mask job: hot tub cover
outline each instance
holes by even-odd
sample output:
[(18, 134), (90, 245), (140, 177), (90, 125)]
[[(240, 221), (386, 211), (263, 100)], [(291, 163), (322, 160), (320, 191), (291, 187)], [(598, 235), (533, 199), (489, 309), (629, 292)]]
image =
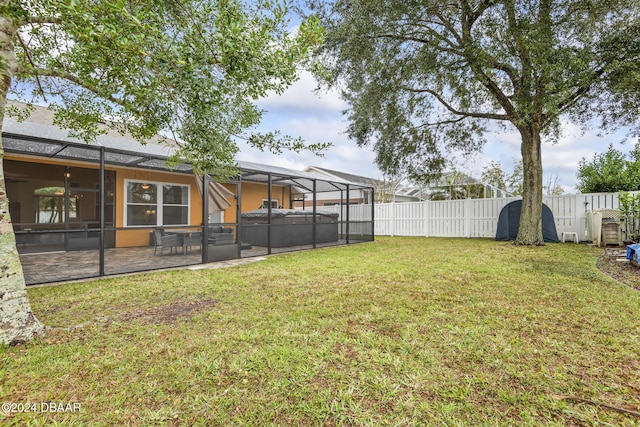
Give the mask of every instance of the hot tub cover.
[[(296, 209), (271, 209), (271, 218), (279, 218), (295, 216), (313, 216), (313, 211)], [(242, 218), (253, 219), (264, 219), (268, 218), (269, 210), (264, 208), (259, 209), (243, 213), (241, 214)], [(332, 212), (316, 210), (316, 216), (324, 216), (333, 218), (337, 218), (340, 214)]]

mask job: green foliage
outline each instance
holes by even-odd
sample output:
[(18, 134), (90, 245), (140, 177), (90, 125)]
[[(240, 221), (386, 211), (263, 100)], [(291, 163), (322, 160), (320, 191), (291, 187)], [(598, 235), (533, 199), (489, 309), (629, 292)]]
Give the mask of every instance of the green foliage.
[(504, 173), (501, 166), (499, 162), (495, 161), (491, 161), (489, 164), (484, 167), (481, 177), (482, 182), (497, 188), (506, 190), (507, 186), (506, 186)]
[(483, 182), (505, 190), (515, 196), (523, 196), (523, 165), (521, 160), (515, 164), (514, 169), (511, 174), (505, 175), (499, 162), (495, 161), (491, 161), (483, 170), (482, 177)]
[(594, 102), (605, 125), (637, 123), (639, 110), (634, 103), (639, 94), (637, 63), (640, 58), (637, 2), (629, 0), (612, 2), (554, 1), (523, 2), (510, 0), (478, 2), (420, 1), (410, 0), (379, 2), (364, 0), (337, 0), (328, 8), (324, 2), (310, 0), (327, 28), (327, 63), (333, 73), (329, 83), (341, 84), (348, 102), (349, 134), (361, 145), (373, 145), (379, 166), (386, 171), (406, 170), (413, 177), (426, 179), (443, 168), (448, 150), (474, 151), (480, 149), (488, 120), (515, 126), (521, 133), (531, 135), (541, 132), (551, 139), (557, 138), (560, 119), (566, 117), (586, 124), (593, 118)]
[(577, 186), (578, 190), (584, 193), (611, 192), (626, 191), (634, 191), (640, 189), (640, 143), (637, 143), (630, 155), (629, 159), (620, 151), (616, 149), (611, 144), (605, 153), (595, 154), (589, 163), (584, 157), (580, 160), (577, 175), (579, 182)]
[(507, 191), (508, 191), (515, 196), (523, 196), (524, 186), (523, 165), (522, 161), (516, 162), (516, 164), (512, 173), (505, 178), (507, 186)]
[(628, 240), (635, 242), (640, 241), (640, 193), (634, 195), (627, 192), (620, 192), (619, 196), (620, 206), (620, 211), (625, 223), (625, 233)]
[(245, 3), (238, 0), (189, 0), (177, 2), (131, 2), (120, 0), (36, 0), (27, 3), (10, 2), (14, 9), (5, 9), (3, 14), (12, 18), (15, 25), (13, 36), (16, 58), (12, 95), (29, 102), (47, 102), (54, 111), (56, 124), (69, 129), (72, 136), (89, 141), (104, 132), (104, 123), (143, 142), (159, 133), (182, 142), (173, 162), (189, 161), (199, 170), (210, 173), (221, 179), (234, 175), (238, 139), (244, 139), (260, 148), (277, 152), (283, 149), (322, 151), (328, 144), (309, 144), (285, 135), (251, 135), (263, 115), (254, 102), (271, 91), (281, 93), (297, 79), (297, 67), (311, 64), (311, 53), (322, 40), (323, 32), (316, 19), (306, 19), (294, 35), (286, 31), (291, 5), (288, 1), (268, 0), (257, 3)]
[(484, 185), (480, 183), (476, 183), (474, 179), (453, 167), (452, 170), (444, 174), (439, 181), (435, 191), (431, 193), (430, 198), (432, 200), (455, 200), (471, 198), (482, 198), (485, 196), (484, 191)]

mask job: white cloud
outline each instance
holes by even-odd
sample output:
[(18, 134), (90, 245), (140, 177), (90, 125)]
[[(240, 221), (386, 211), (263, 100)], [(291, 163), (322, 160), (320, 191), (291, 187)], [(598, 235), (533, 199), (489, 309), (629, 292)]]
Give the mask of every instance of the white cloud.
[(347, 106), (336, 91), (330, 91), (328, 92), (324, 89), (318, 89), (318, 85), (312, 74), (306, 71), (301, 71), (299, 74), (300, 79), (296, 82), (281, 95), (271, 92), (266, 98), (262, 99), (258, 102), (259, 107), (271, 112), (285, 113), (310, 112), (321, 114), (329, 113), (339, 115)]

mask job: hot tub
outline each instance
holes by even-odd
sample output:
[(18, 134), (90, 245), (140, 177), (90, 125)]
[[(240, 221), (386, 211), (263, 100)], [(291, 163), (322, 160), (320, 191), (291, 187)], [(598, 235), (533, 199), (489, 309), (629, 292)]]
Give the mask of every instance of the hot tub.
[[(313, 244), (314, 211), (286, 209), (271, 209), (271, 247), (276, 248)], [(267, 209), (260, 209), (243, 213), (241, 217), (242, 224), (241, 229), (241, 241), (252, 245), (266, 247), (268, 246), (268, 235), (269, 221)], [(315, 225), (316, 229), (315, 238), (315, 243), (328, 243), (338, 241), (338, 213), (317, 210), (315, 214)]]

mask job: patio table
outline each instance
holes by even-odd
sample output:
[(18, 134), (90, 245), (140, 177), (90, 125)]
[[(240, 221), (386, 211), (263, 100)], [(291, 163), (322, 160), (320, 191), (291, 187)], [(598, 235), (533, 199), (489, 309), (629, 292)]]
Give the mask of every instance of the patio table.
[(201, 232), (197, 231), (182, 229), (176, 229), (174, 230), (166, 230), (167, 235), (168, 234), (174, 234), (179, 236), (181, 240), (183, 248), (183, 254), (187, 254), (187, 248), (188, 238), (192, 236), (196, 233), (200, 233)]

